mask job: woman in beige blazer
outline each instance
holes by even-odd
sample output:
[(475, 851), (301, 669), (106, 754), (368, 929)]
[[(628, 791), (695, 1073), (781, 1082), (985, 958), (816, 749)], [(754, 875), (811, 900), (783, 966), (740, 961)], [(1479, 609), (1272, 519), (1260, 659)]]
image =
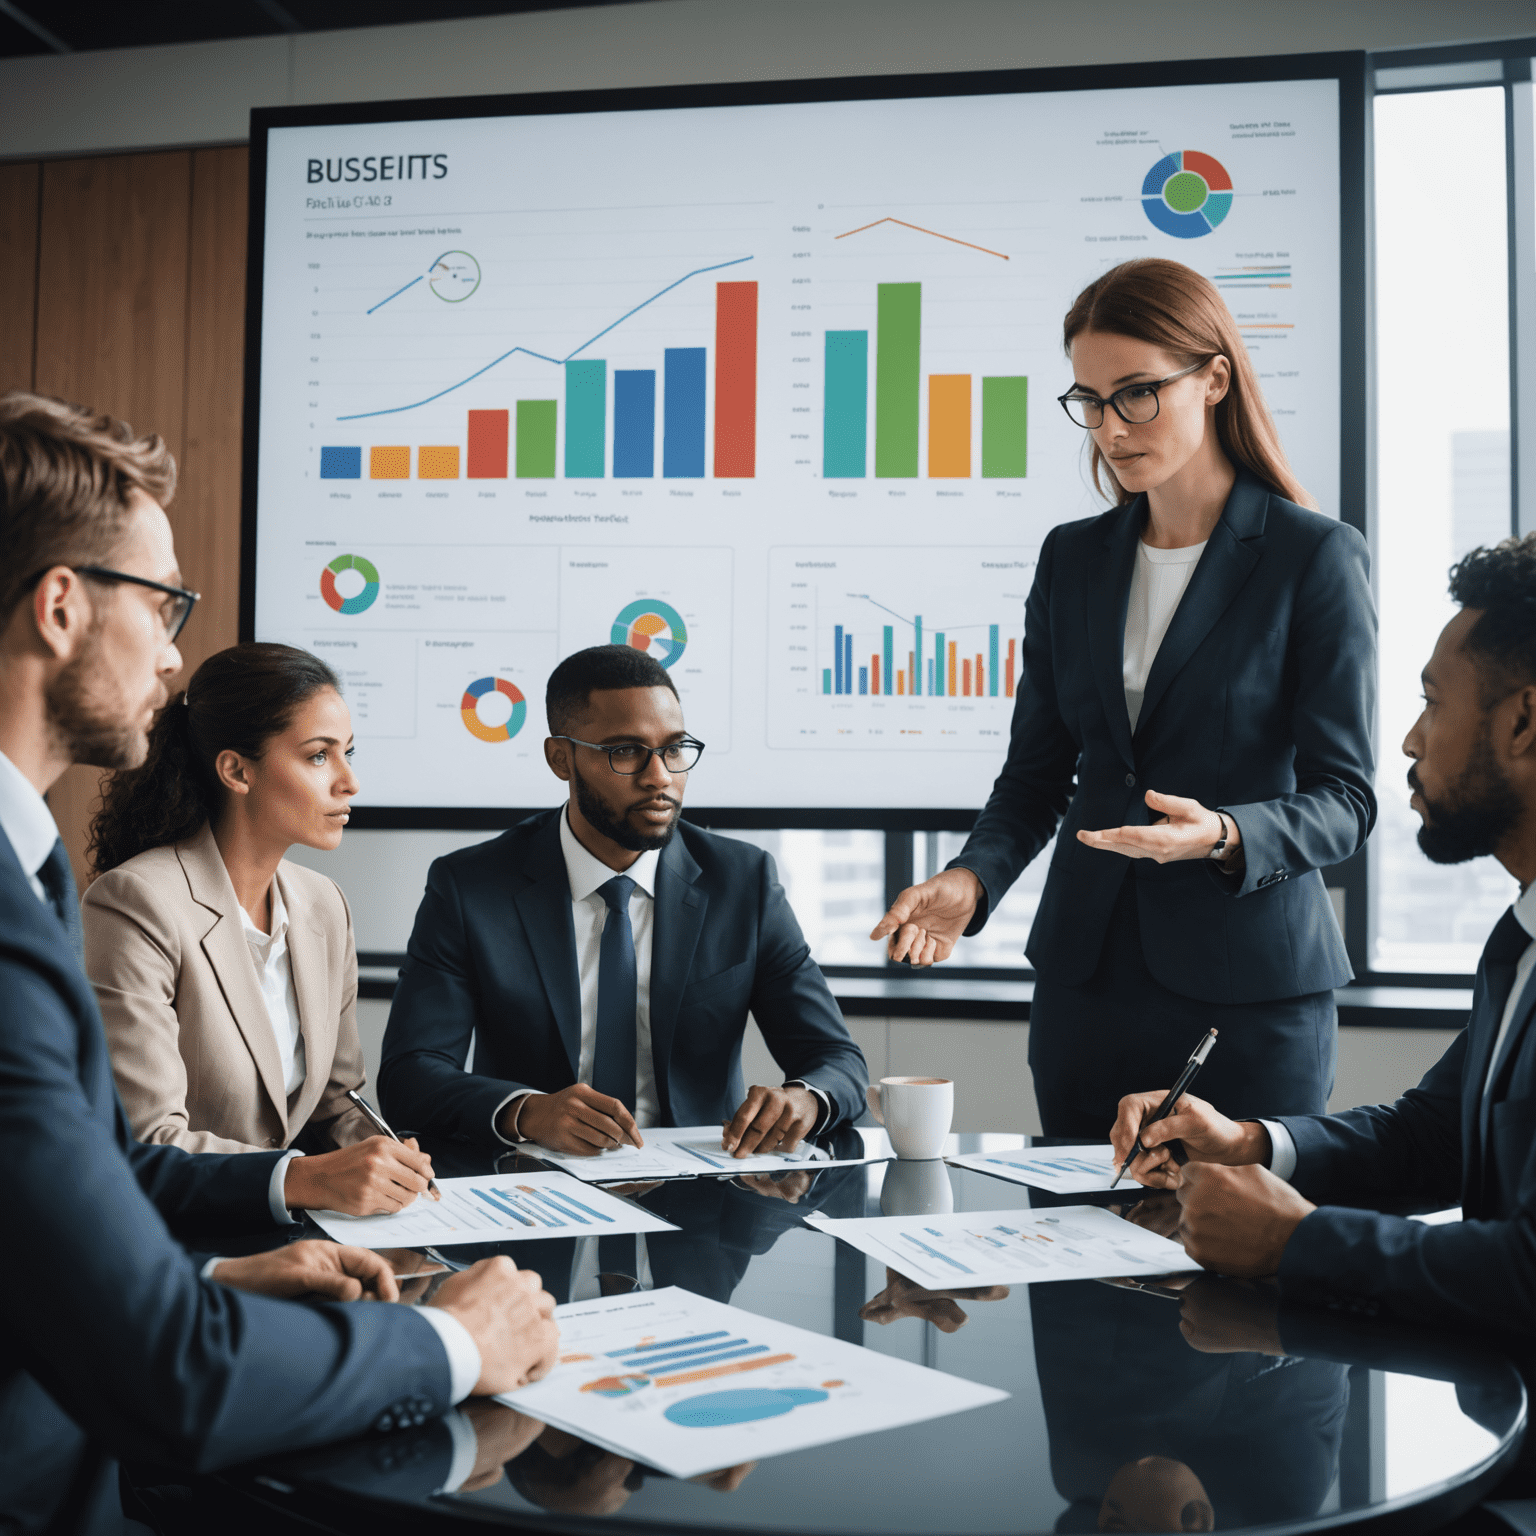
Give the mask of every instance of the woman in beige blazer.
[(82, 901), (86, 968), (100, 1003), (120, 1094), (137, 1138), (200, 1152), (234, 1153), (294, 1146), (310, 1154), (289, 1163), (283, 1175), (285, 1204), (360, 1214), (399, 1209), (427, 1187), (431, 1161), (414, 1147), (379, 1136), (346, 1093), (364, 1086), (363, 1058), (356, 1024), (357, 964), (349, 907), (334, 882), (283, 857), (293, 844), (329, 849), (339, 844), (358, 785), (351, 771), (351, 720), (334, 673), (320, 659), (287, 646), (252, 644), (233, 647), (206, 661), (155, 721), (144, 766), (112, 776), (92, 828), (92, 856), (98, 875)]

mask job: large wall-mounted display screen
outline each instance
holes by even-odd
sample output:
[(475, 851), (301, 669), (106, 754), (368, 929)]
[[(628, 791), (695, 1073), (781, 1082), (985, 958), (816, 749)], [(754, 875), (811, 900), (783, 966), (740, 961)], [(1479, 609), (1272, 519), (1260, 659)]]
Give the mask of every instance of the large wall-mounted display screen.
[(358, 735), (359, 806), (436, 813), (549, 803), (542, 686), (558, 659), (592, 643), (628, 643), (666, 666), (706, 755), (689, 786), (689, 806), (880, 812), (978, 807), (1002, 761), (1017, 680), (1024, 605), (1041, 539), (1054, 524), (1102, 509), (1087, 484), (1084, 436), (1055, 401), (1073, 380), (1060, 344), (1062, 315), (1085, 283), (1127, 257), (1171, 256), (1212, 278), (1237, 319), (1297, 474), (1329, 513), (1341, 510), (1342, 261), (1341, 104), (1357, 84), (1296, 59), (1294, 77), (1170, 83), (1167, 68), (1096, 88), (1084, 70), (1050, 90), (1039, 76), (917, 81), (814, 83), (749, 91), (680, 92), (259, 112), (255, 124), (252, 376), (247, 453), (247, 633), (313, 649), (341, 673)]

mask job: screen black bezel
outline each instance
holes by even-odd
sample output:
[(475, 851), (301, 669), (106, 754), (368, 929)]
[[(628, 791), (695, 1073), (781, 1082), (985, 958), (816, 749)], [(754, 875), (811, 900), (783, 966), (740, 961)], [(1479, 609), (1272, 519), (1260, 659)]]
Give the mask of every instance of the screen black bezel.
[[(268, 135), (271, 129), (486, 116), (514, 116), (891, 99), (1321, 79), (1338, 82), (1340, 177), (1340, 517), (1366, 534), (1368, 417), (1366, 397), (1368, 317), (1367, 234), (1368, 54), (1354, 51), (1245, 58), (933, 74), (893, 75), (424, 99), (255, 109), (251, 113), (249, 218), (241, 500), (240, 640), (254, 640), (257, 466)], [(709, 806), (688, 812), (689, 820), (722, 828), (870, 828), (889, 831), (969, 831), (975, 811), (911, 808)], [(500, 830), (545, 807), (359, 806), (351, 814), (354, 829)]]

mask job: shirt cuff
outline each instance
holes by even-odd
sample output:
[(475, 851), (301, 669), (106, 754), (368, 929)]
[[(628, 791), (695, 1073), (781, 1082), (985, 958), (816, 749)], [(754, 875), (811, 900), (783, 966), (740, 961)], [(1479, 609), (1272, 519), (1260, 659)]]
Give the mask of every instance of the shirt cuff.
[(293, 1150), (286, 1153), (274, 1166), (268, 1188), (268, 1205), (274, 1223), (281, 1225), (294, 1225), (295, 1221), (289, 1210), (285, 1198), (285, 1179), (289, 1164), (296, 1158), (304, 1155), (301, 1151)]
[(199, 1272), (200, 1279), (214, 1281), (215, 1277), (213, 1272), (217, 1266), (225, 1262), (226, 1256), (216, 1256), (207, 1260)]
[(478, 1457), (478, 1438), (472, 1423), (464, 1414), (452, 1410), (442, 1421), (448, 1430), (452, 1443), (452, 1457), (445, 1481), (436, 1492), (443, 1494), (457, 1492), (473, 1473)]
[(512, 1137), (504, 1136), (497, 1125), (503, 1110), (516, 1101), (521, 1101), (533, 1095), (533, 1090), (521, 1090), (508, 1096), (496, 1106), (491, 1118), (491, 1128), (494, 1135), (507, 1146), (525, 1145), (530, 1139), (515, 1132)]
[(812, 1137), (820, 1134), (829, 1123), (832, 1117), (832, 1108), (830, 1098), (826, 1092), (802, 1079), (786, 1080), (784, 1087), (797, 1086), (804, 1088), (815, 1096), (822, 1106), (822, 1113), (808, 1135)]
[(1287, 1129), (1281, 1122), (1261, 1119), (1257, 1122), (1265, 1127), (1269, 1135), (1272, 1149), (1269, 1167), (1271, 1172), (1284, 1181), (1290, 1182), (1297, 1165), (1297, 1153), (1294, 1141)]
[(455, 1316), (440, 1307), (425, 1306), (415, 1309), (437, 1332), (447, 1355), (450, 1372), (450, 1399), (455, 1405), (470, 1396), (482, 1373), (482, 1362), (479, 1348), (470, 1332)]

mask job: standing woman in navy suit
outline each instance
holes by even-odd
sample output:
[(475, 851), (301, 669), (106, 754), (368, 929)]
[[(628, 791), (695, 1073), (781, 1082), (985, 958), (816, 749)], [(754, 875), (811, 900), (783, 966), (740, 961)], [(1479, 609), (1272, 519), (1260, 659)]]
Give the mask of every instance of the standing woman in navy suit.
[(947, 958), (959, 936), (976, 933), (1023, 869), (1062, 827), (1026, 952), (1037, 973), (1028, 1050), (1045, 1132), (1102, 1137), (1114, 1121), (1120, 1094), (1149, 1082), (1168, 1083), (1206, 1029), (1222, 1031), (1201, 1078), (1201, 1093), (1233, 1117), (1325, 1110), (1337, 1056), (1334, 990), (1353, 976), (1320, 871), (1355, 854), (1373, 826), (1375, 625), (1365, 541), (1354, 528), (1319, 513), (1289, 468), (1234, 320), (1207, 279), (1171, 260), (1138, 260), (1111, 269), (1078, 295), (1063, 324), (1075, 382), (1060, 403), (1089, 436), (1093, 483), (1116, 503), (1106, 514), (1056, 527), (1044, 541), (1027, 607), (1022, 668), (1007, 760), (961, 854), (939, 875), (902, 893), (875, 931), (893, 958), (925, 966)]

